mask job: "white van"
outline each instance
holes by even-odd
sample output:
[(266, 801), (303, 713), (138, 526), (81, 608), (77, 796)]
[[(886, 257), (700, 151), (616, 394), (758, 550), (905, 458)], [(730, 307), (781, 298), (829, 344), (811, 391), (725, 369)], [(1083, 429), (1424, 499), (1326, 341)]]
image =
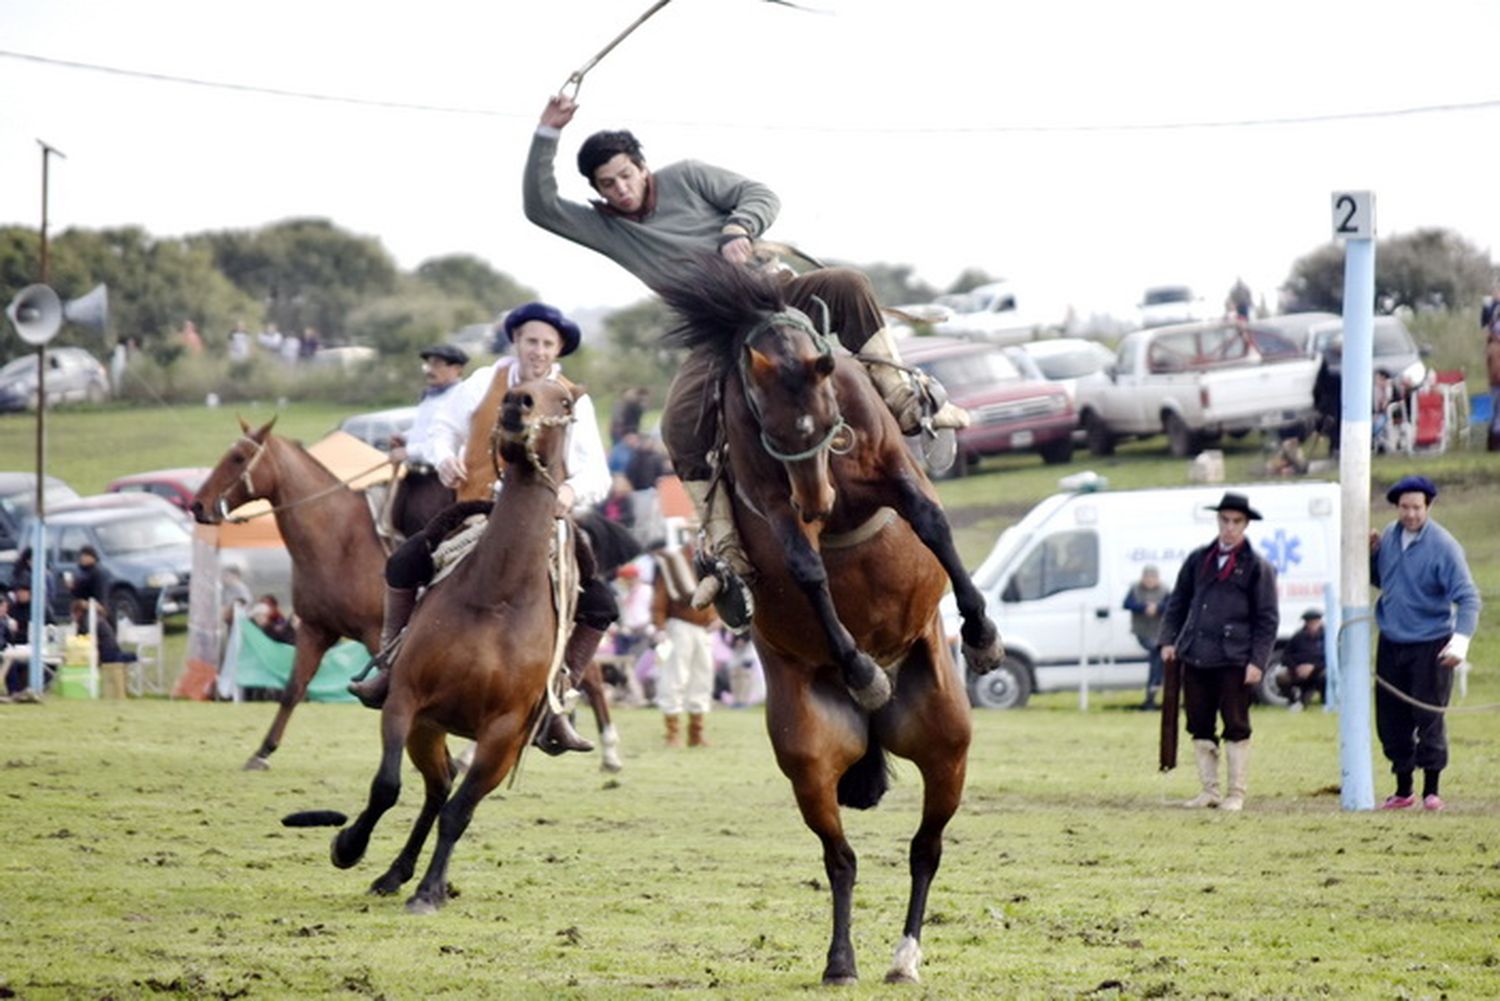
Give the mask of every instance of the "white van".
[[(1278, 645), (1299, 628), (1303, 610), (1323, 607), (1328, 584), (1337, 604), (1340, 488), (1336, 482), (1305, 482), (1064, 493), (1048, 497), (1004, 533), (973, 576), (1002, 635), (1007, 654), (1002, 666), (970, 684), (974, 705), (998, 708), (1022, 707), (1031, 693), (1076, 689), (1086, 680), (1090, 689), (1144, 688), (1148, 669), (1146, 653), (1132, 633), (1130, 613), (1122, 607), (1126, 594), (1147, 564), (1154, 564), (1170, 588), (1187, 553), (1217, 537), (1216, 513), (1208, 509), (1228, 490), (1242, 492), (1265, 519), (1251, 522), (1246, 536), (1276, 569), (1281, 613)], [(948, 636), (957, 635), (957, 613), (950, 593), (942, 609)]]

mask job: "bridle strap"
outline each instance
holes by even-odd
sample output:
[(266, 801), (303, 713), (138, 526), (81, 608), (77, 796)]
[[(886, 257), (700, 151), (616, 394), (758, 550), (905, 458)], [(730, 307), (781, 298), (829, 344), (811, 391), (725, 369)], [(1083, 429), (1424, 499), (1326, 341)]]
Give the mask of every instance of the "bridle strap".
[[(765, 431), (763, 417), (751, 391), (748, 373), (748, 351), (763, 334), (777, 327), (792, 327), (806, 333), (822, 353), (831, 355), (835, 340), (829, 332), (829, 311), (827, 305), (815, 295), (812, 300), (820, 309), (822, 321), (821, 333), (807, 315), (793, 306), (766, 314), (744, 339), (744, 348), (739, 357), (739, 370), (746, 403), (759, 428), (762, 447), (773, 458), (784, 463), (804, 461), (815, 457), (826, 450), (845, 455), (853, 445), (853, 431), (841, 415), (818, 442), (804, 450), (796, 452), (784, 452), (775, 445)], [(847, 433), (845, 443), (841, 448), (836, 442)]]

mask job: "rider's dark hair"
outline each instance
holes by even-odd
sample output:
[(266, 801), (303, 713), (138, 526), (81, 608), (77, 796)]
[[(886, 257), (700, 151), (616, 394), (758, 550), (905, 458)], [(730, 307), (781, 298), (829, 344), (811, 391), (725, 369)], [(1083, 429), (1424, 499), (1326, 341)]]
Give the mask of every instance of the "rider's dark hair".
[(593, 185), (595, 170), (623, 152), (639, 168), (644, 168), (645, 164), (639, 141), (627, 130), (597, 132), (589, 136), (579, 149), (577, 159), (579, 172)]

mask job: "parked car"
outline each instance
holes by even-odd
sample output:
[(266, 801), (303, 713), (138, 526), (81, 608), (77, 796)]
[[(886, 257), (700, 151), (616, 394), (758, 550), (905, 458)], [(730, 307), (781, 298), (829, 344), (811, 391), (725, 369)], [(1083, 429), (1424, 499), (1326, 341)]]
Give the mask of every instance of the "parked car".
[[(46, 394), (48, 406), (69, 402), (100, 403), (111, 396), (109, 377), (104, 366), (84, 349), (73, 347), (58, 347), (47, 350)], [(0, 411), (20, 411), (37, 408), (37, 354), (33, 353), (15, 358), (0, 368)]]
[(311, 358), (312, 364), (348, 368), (352, 368), (378, 359), (378, 352), (374, 348), (361, 345), (344, 345), (320, 348)]
[(999, 345), (1013, 344), (1033, 339), (1041, 332), (1062, 329), (1066, 317), (1045, 315), (1024, 299), (1016, 284), (1008, 281), (1000, 281), (976, 287), (966, 293), (941, 297), (939, 304), (952, 310), (951, 315), (933, 322), (932, 327), (934, 334), (981, 338)]
[(960, 475), (983, 456), (1022, 451), (1036, 451), (1048, 465), (1069, 462), (1073, 453), (1072, 430), (1077, 418), (1063, 387), (1026, 380), (1000, 348), (988, 343), (943, 337), (926, 337), (899, 341), (898, 349), (903, 360), (941, 381), (952, 402), (970, 411), (974, 423), (956, 433), (958, 453), (952, 475)]
[(1205, 320), (1210, 318), (1211, 311), (1206, 302), (1185, 285), (1163, 285), (1146, 288), (1138, 308), (1138, 319), (1141, 327), (1146, 328)]
[[(107, 583), (106, 600), (113, 614), (140, 623), (187, 611), (192, 560), (191, 534), (183, 519), (162, 501), (139, 497), (122, 505), (83, 508), (47, 514), (48, 567), (58, 578), (77, 571), (79, 549), (91, 544), (99, 554), (99, 565)], [(54, 614), (65, 621), (70, 598), (65, 589), (55, 586), (49, 598)]]
[(118, 494), (145, 493), (161, 497), (185, 512), (189, 510), (193, 498), (211, 471), (211, 467), (181, 467), (140, 473), (118, 478), (107, 485), (106, 492)]
[(1306, 357), (1293, 343), (1271, 330), (1223, 321), (1152, 328), (1133, 332), (1121, 341), (1114, 364), (1108, 369), (1109, 381), (1080, 401), (1079, 418), (1086, 431), (1090, 450), (1097, 455), (1109, 455), (1120, 438), (1166, 433), (1172, 456), (1189, 457), (1203, 444), (1223, 434), (1240, 434), (1254, 429), (1296, 426), (1313, 416), (1312, 388), (1320, 362)]
[[(1409, 385), (1421, 384), (1426, 373), (1423, 358), (1430, 353), (1430, 348), (1418, 345), (1401, 318), (1396, 315), (1381, 315), (1374, 318), (1372, 334), (1373, 369), (1382, 369), (1394, 377), (1401, 377)], [(1294, 343), (1307, 355), (1319, 359), (1331, 347), (1342, 347), (1343, 321), (1341, 315), (1325, 312), (1308, 312), (1267, 318), (1252, 325), (1272, 329)]]
[[(0, 550), (24, 548), (30, 541), (25, 536), (25, 528), (35, 511), (36, 487), (36, 474), (29, 472), (0, 472)], [(43, 499), (49, 510), (55, 505), (78, 498), (78, 493), (62, 480), (48, 475), (45, 479)]]
[(1078, 405), (1080, 385), (1091, 387), (1108, 382), (1107, 368), (1115, 359), (1114, 353), (1097, 341), (1067, 337), (1033, 341), (1007, 348), (1007, 354), (1025, 374), (1058, 384), (1064, 388), (1076, 410)]
[(382, 451), (389, 452), (392, 446), (391, 439), (393, 435), (406, 435), (415, 420), (417, 409), (414, 405), (353, 415), (344, 419), (339, 425), (340, 429)]

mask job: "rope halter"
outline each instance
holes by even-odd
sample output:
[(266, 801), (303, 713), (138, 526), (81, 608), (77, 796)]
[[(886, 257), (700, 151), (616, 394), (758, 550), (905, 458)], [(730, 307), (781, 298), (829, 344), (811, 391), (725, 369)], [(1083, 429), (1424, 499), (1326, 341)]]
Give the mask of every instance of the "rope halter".
[[(570, 407), (566, 414), (534, 417), (524, 421), (521, 436), (528, 464), (537, 471), (543, 481), (555, 493), (561, 487), (553, 477), (536, 450), (536, 440), (543, 430), (555, 427), (565, 427), (574, 423), (577, 419)], [(491, 455), (498, 481), (503, 480), (505, 471), (500, 467), (498, 456), (506, 432), (498, 421), (491, 433)]]
[(838, 455), (846, 454), (854, 445), (853, 431), (840, 413), (820, 439), (807, 448), (795, 451), (785, 450), (772, 440), (765, 429), (763, 416), (752, 392), (748, 369), (749, 348), (766, 332), (778, 327), (790, 327), (806, 333), (822, 355), (831, 356), (837, 339), (829, 333), (829, 311), (825, 303), (816, 296), (812, 301), (821, 309), (821, 332), (806, 314), (792, 306), (766, 314), (745, 338), (739, 361), (740, 374), (747, 404), (758, 425), (762, 447), (771, 456), (781, 462), (798, 462), (813, 458), (826, 450)]

